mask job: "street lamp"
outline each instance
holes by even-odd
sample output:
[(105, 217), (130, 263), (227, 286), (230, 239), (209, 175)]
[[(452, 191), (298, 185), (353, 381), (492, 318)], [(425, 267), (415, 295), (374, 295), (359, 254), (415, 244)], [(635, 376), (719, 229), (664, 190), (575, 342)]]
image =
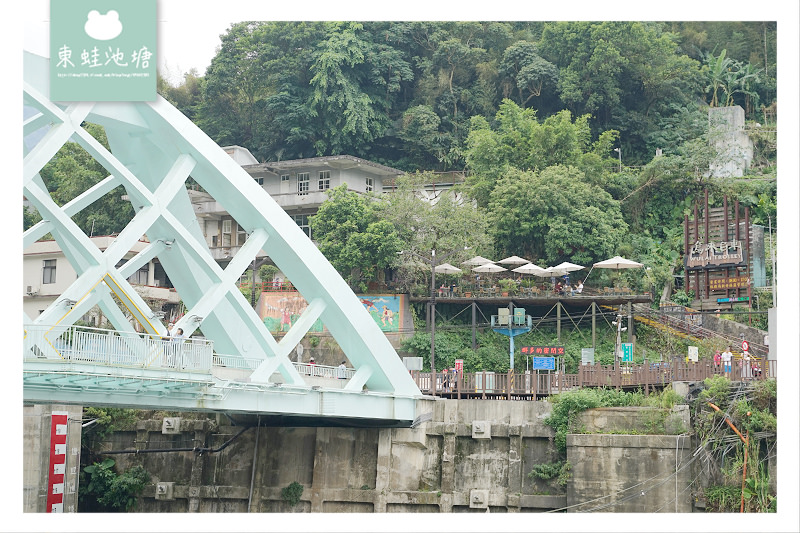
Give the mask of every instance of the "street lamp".
[(619, 171), (621, 174), (622, 169), (621, 154), (621, 148), (614, 148), (613, 150), (618, 153), (619, 161)]
[[(437, 262), (437, 257), (435, 249), (431, 250), (430, 262), (431, 270), (431, 280), (429, 309), (431, 333), (431, 349), (430, 356), (431, 378), (431, 386), (435, 393), (435, 377), (436, 373), (435, 366), (435, 312), (436, 298), (435, 275), (435, 267), (444, 262), (455, 253), (472, 248), (466, 245), (463, 249), (456, 249), (440, 257)], [(412, 251), (399, 251), (398, 255), (409, 254), (414, 255), (423, 260), (427, 260), (426, 258)]]

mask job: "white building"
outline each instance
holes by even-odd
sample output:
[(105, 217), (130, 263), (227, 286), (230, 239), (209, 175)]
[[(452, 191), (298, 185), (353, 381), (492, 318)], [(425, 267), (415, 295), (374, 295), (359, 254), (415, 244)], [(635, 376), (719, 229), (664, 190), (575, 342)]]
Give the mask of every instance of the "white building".
[[(23, 252), (23, 311), (32, 319), (36, 317), (58, 298), (78, 277), (76, 272), (61, 250), (57, 242), (52, 239), (34, 243)], [(177, 293), (173, 288), (156, 258), (127, 279), (138, 293), (151, 307), (154, 311), (161, 311), (168, 314), (181, 302)], [(114, 236), (95, 236), (90, 239), (103, 252), (114, 240)], [(120, 265), (146, 247), (149, 243), (145, 241), (138, 241), (126, 255)], [(99, 325), (96, 314), (91, 313), (84, 319), (91, 324)]]
[[(232, 146), (224, 148), (270, 195), (312, 239), (309, 217), (315, 214), (327, 197), (326, 191), (346, 183), (348, 190), (360, 193), (383, 192), (385, 182), (405, 173), (402, 171), (348, 155), (330, 156), (276, 162), (258, 163), (246, 148)], [(200, 191), (192, 191), (192, 201), (200, 224), (214, 259), (223, 264), (230, 260), (246, 240), (247, 235), (226, 210), (207, 193)]]

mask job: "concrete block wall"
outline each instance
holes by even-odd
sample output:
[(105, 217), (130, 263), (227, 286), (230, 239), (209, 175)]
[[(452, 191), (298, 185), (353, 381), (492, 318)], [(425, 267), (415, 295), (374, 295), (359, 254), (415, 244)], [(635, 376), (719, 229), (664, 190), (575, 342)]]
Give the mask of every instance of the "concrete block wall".
[(567, 436), (567, 459), (572, 466), (572, 479), (568, 486), (567, 496), (571, 512), (678, 513), (693, 512), (693, 495), (689, 489), (692, 479), (692, 449), (689, 436), (668, 435), (572, 434)]
[[(675, 492), (674, 476), (658, 490), (648, 485), (645, 498), (628, 499), (619, 491), (645, 480), (673, 476), (676, 455), (682, 465), (689, 446), (687, 437), (631, 435), (571, 435), (568, 439), (568, 460), (573, 464), (571, 480), (565, 489), (553, 482), (529, 477), (534, 465), (555, 462), (558, 457), (552, 442), (553, 430), (543, 423), (552, 409), (548, 402), (523, 402), (431, 399), (419, 401), (417, 413), (422, 421), (417, 427), (399, 429), (311, 427), (252, 427), (234, 439), (242, 427), (223, 425), (227, 419), (182, 421), (179, 434), (163, 436), (161, 419), (139, 422), (136, 431), (118, 432), (109, 440), (105, 449), (157, 449), (184, 447), (217, 448), (230, 441), (224, 449), (215, 453), (167, 452), (112, 455), (121, 471), (140, 463), (150, 472), (152, 484), (146, 488), (136, 512), (190, 512), (373, 513), (396, 512), (540, 512), (577, 505), (611, 494), (609, 511), (652, 512), (657, 499), (662, 506)], [(638, 417), (614, 410), (586, 415), (595, 424), (620, 430), (626, 424), (639, 425)], [(678, 475), (679, 513), (692, 510), (685, 497), (691, 470), (683, 468)], [(299, 503), (292, 507), (282, 496), (281, 491), (295, 481), (304, 487)], [(170, 483), (169, 499), (155, 493), (158, 483)], [(662, 510), (674, 512), (672, 503)]]

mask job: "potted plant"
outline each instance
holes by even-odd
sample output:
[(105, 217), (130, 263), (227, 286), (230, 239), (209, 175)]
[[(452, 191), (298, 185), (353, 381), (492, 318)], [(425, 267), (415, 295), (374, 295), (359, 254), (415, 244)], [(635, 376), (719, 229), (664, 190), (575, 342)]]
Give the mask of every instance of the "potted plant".
[(502, 296), (507, 296), (512, 295), (515, 293), (517, 286), (515, 280), (511, 279), (502, 279), (498, 281), (499, 286), (500, 285)]

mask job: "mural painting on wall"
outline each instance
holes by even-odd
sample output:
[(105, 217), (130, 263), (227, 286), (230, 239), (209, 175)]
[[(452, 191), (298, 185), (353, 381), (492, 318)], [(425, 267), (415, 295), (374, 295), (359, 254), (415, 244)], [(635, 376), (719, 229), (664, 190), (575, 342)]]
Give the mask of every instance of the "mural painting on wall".
[[(305, 299), (296, 291), (262, 292), (257, 308), (257, 312), (265, 325), (271, 333), (287, 332), (303, 313), (308, 305)], [(361, 295), (357, 297), (379, 327), (385, 332), (399, 332), (402, 321), (402, 295)], [(324, 328), (322, 321), (317, 319), (311, 328), (310, 332), (322, 332)]]
[[(274, 292), (262, 292), (257, 309), (259, 315), (268, 330), (273, 333), (287, 332), (303, 313), (308, 305), (304, 298), (296, 291), (276, 291)], [(323, 325), (321, 320), (317, 319), (309, 331), (314, 332), (323, 332)]]
[(402, 323), (402, 301), (403, 295), (360, 295), (359, 299), (378, 326), (385, 332), (398, 332)]

